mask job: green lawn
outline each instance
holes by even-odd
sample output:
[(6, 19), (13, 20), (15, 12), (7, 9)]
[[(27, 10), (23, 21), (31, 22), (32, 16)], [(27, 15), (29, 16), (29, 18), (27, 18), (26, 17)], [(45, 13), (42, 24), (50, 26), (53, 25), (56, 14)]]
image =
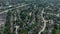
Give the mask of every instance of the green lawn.
[(59, 30), (60, 26), (60, 23), (57, 27), (56, 33), (54, 34), (60, 34), (60, 28)]
[(56, 30), (56, 33), (54, 34), (60, 34), (60, 30)]
[(60, 23), (59, 25), (55, 25), (54, 29), (52, 30), (52, 34), (60, 34)]

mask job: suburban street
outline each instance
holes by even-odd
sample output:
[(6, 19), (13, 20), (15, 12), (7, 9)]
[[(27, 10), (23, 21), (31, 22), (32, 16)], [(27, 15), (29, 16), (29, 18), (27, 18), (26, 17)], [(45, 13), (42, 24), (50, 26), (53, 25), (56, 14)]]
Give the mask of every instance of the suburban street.
[(44, 25), (42, 29), (43, 30), (40, 30), (38, 34), (42, 34), (40, 33), (43, 32), (45, 30), (46, 24), (47, 21), (45, 20), (43, 16), (44, 11), (44, 7), (41, 13), (41, 17), (44, 23)]
[(29, 5), (30, 4), (27, 4), (23, 5), (16, 7), (10, 9), (0, 12), (0, 14), (8, 12), (8, 11), (13, 9), (18, 8)]

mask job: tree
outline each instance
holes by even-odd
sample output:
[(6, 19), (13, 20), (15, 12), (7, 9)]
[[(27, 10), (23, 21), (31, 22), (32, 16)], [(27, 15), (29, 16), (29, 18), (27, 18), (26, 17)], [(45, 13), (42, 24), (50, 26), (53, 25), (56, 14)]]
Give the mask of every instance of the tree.
[(4, 30), (4, 34), (10, 34), (10, 22), (11, 12), (9, 10), (7, 14), (6, 21)]

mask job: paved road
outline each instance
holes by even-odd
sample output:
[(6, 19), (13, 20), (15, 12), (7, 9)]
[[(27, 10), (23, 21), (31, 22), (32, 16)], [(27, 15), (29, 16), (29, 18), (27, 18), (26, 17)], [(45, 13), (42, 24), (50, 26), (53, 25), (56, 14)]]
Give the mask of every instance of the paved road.
[(40, 30), (38, 34), (42, 34), (40, 33), (43, 32), (45, 30), (46, 24), (47, 21), (45, 20), (43, 16), (44, 11), (44, 7), (41, 14), (41, 15), (43, 22), (44, 20), (44, 25), (42, 29), (43, 30)]
[(0, 12), (0, 14), (7, 12), (10, 10), (21, 7), (29, 5), (30, 4), (27, 4), (23, 5), (13, 8)]

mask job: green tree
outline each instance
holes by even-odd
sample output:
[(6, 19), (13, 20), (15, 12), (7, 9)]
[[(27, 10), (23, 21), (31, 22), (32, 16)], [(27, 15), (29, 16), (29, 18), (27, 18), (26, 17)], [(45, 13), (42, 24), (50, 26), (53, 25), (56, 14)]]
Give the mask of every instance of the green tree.
[(4, 34), (10, 34), (10, 21), (11, 13), (10, 10), (7, 14), (6, 19), (6, 21), (4, 29)]

